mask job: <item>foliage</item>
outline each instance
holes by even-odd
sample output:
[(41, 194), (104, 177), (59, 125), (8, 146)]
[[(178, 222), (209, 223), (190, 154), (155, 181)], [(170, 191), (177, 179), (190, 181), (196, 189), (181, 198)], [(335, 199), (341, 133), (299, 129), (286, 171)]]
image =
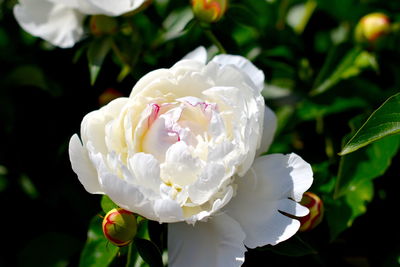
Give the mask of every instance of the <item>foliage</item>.
[[(278, 246), (258, 248), (247, 253), (245, 266), (256, 266), (267, 259), (271, 267), (308, 264), (324, 266), (356, 266), (356, 261), (366, 266), (392, 266), (399, 263), (400, 235), (395, 220), (391, 219), (396, 212), (399, 147), (400, 32), (400, 1), (314, 0), (231, 0), (228, 9), (220, 21), (206, 25), (195, 20), (187, 0), (157, 0), (139, 13), (115, 17), (116, 30), (100, 34), (91, 34), (87, 19), (87, 37), (70, 49), (59, 49), (40, 39), (31, 36), (19, 27), (12, 14), (13, 0), (0, 0), (0, 200), (8, 209), (2, 220), (4, 250), (0, 258), (0, 266), (150, 266), (166, 265), (167, 226), (139, 218), (138, 236), (129, 247), (118, 248), (107, 242), (101, 231), (101, 216), (116, 206), (110, 199), (87, 194), (71, 169), (68, 158), (68, 140), (79, 128), (79, 123), (85, 114), (99, 107), (99, 96), (110, 87), (127, 96), (137, 80), (151, 70), (170, 66), (201, 44), (207, 48), (210, 55), (223, 52), (245, 56), (265, 72), (267, 82), (263, 93), (267, 103), (277, 114), (279, 123), (275, 141), (268, 153), (288, 153), (294, 150), (313, 166), (315, 182), (310, 190), (319, 195), (325, 204), (325, 218), (319, 226), (310, 232), (300, 233)], [(366, 14), (377, 11), (385, 13), (391, 20), (391, 31), (379, 45), (361, 46), (353, 38), (359, 19)], [(16, 222), (23, 222), (24, 227), (15, 227)], [(15, 203), (20, 204), (24, 209), (15, 208)]]

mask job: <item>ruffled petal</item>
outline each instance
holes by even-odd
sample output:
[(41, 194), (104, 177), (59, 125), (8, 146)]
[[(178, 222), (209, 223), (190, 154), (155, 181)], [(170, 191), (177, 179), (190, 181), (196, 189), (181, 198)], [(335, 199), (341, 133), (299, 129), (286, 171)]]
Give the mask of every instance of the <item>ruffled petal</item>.
[(150, 190), (140, 189), (117, 176), (107, 171), (105, 165), (99, 167), (100, 171), (100, 178), (104, 189), (104, 193), (110, 197), (118, 206), (125, 209), (141, 215), (151, 220), (159, 220), (154, 212), (153, 203), (151, 200), (153, 194)]
[(129, 157), (128, 163), (129, 163), (128, 167), (131, 173), (133, 173), (136, 179), (137, 183), (153, 190), (156, 192), (160, 190), (160, 185), (161, 181), (160, 176), (160, 169), (159, 162), (155, 159), (153, 155), (149, 154), (141, 153), (135, 153), (130, 159)]
[(190, 198), (193, 203), (201, 205), (202, 204), (209, 200), (211, 196), (215, 194), (218, 189), (221, 182), (225, 175), (225, 168), (222, 164), (213, 162), (207, 164), (202, 172), (199, 176), (197, 181), (191, 185), (190, 185), (188, 189)]
[(264, 156), (256, 159), (252, 167), (244, 177), (237, 180), (238, 184), (238, 189), (237, 194), (226, 207), (227, 214), (239, 222), (246, 234), (245, 245), (252, 248), (269, 244), (274, 245), (289, 238), (296, 233), (300, 225), (299, 221), (288, 217), (279, 212), (279, 210), (292, 215), (303, 216), (307, 214), (307, 210), (291, 199), (299, 201), (303, 193), (310, 187), (313, 180), (311, 166), (295, 154), (284, 155), (278, 154)]
[(71, 47), (83, 37), (83, 23), (84, 15), (75, 9), (64, 5), (65, 4), (57, 4), (44, 0), (40, 1), (24, 0), (20, 0), (18, 4), (14, 8), (14, 14), (18, 22), (23, 29), (33, 35), (41, 38), (61, 48), (67, 48)]
[(99, 182), (97, 172), (95, 168), (89, 159), (87, 152), (83, 147), (79, 138), (76, 134), (71, 137), (69, 144), (69, 155), (73, 171), (78, 175), (78, 178), (81, 183), (88, 192), (94, 194), (103, 194), (103, 190)]
[(261, 140), (260, 145), (256, 153), (257, 157), (263, 153), (267, 152), (273, 140), (277, 126), (277, 119), (275, 114), (270, 108), (266, 106), (265, 109), (264, 114), (263, 127), (263, 131)]
[(197, 222), (194, 226), (184, 223), (176, 223), (168, 225), (168, 239), (169, 267), (187, 267), (185, 266), (198, 267), (210, 266), (215, 267), (226, 267), (241, 266), (244, 260), (244, 254), (246, 249), (243, 243), (245, 235), (238, 223), (230, 217), (225, 214), (221, 214), (212, 218), (206, 222)]
[(230, 65), (234, 66), (242, 71), (247, 74), (248, 78), (252, 81), (254, 85), (258, 88), (259, 92), (264, 88), (264, 81), (265, 77), (263, 72), (260, 70), (247, 59), (241, 56), (228, 55), (224, 54), (223, 55), (219, 55), (215, 56), (212, 60), (212, 62), (215, 62), (222, 66)]
[(192, 51), (182, 58), (182, 60), (187, 60), (191, 59), (192, 60), (196, 60), (201, 62), (205, 64), (207, 60), (207, 53), (206, 49), (202, 46), (199, 47)]

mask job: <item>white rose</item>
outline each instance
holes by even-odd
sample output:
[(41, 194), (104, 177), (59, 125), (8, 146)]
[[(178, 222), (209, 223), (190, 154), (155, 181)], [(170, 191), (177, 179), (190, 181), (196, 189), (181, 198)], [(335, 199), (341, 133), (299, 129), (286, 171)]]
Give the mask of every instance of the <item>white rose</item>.
[(299, 221), (283, 215), (280, 211), (297, 216), (305, 216), (309, 210), (297, 203), (312, 183), (312, 171), (310, 165), (294, 154), (286, 155), (276, 154), (264, 156), (258, 155), (268, 149), (276, 127), (276, 119), (272, 111), (265, 107), (263, 98), (260, 93), (264, 83), (264, 74), (245, 58), (238, 56), (218, 55), (207, 64), (205, 48), (199, 48), (169, 69), (160, 69), (149, 73), (136, 84), (129, 97), (116, 99), (99, 110), (90, 113), (82, 120), (81, 131), (82, 144), (76, 134), (71, 138), (69, 148), (72, 167), (86, 190), (91, 193), (106, 194), (121, 207), (153, 220), (170, 223), (168, 231), (169, 266), (239, 266), (243, 262), (246, 246), (252, 248), (285, 240), (295, 234), (300, 225)]
[(17, 21), (24, 30), (35, 36), (40, 37), (56, 46), (63, 48), (71, 47), (84, 36), (83, 21), (86, 15), (97, 15), (101, 14), (111, 16), (117, 16), (136, 9), (142, 5), (147, 0), (120, 0), (116, 1), (104, 0), (19, 0), (19, 4), (14, 7), (14, 14)]

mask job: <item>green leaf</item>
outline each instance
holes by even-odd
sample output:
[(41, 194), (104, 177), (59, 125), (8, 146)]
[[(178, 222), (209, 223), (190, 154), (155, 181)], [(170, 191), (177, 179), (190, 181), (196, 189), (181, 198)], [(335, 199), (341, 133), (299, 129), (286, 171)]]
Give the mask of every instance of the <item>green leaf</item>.
[(22, 174), (19, 178), (19, 183), (23, 192), (32, 199), (36, 199), (39, 197), (39, 193), (31, 178), (25, 174)]
[(24, 241), (25, 243), (24, 247), (18, 256), (18, 266), (26, 266), (59, 267), (70, 266), (69, 263), (74, 254), (78, 253), (80, 248), (78, 240), (70, 236), (63, 233), (49, 232), (50, 233), (45, 233), (32, 240), (28, 242)]
[(303, 240), (297, 235), (284, 242), (282, 242), (274, 246), (269, 245), (259, 248), (256, 249), (259, 250), (269, 250), (277, 254), (285, 256), (289, 256), (296, 257), (303, 256), (311, 254), (316, 254), (317, 252), (314, 248)]
[(399, 94), (394, 95), (388, 99), (376, 110), (372, 114), (359, 130), (356, 133), (345, 146), (339, 155), (344, 155), (350, 153), (375, 141), (387, 136), (395, 134), (400, 132), (400, 92)]
[(351, 226), (356, 218), (365, 213), (367, 209), (367, 205), (373, 198), (373, 193), (374, 193), (372, 181), (368, 180), (352, 187), (350, 191), (344, 196), (338, 199), (325, 199), (325, 214), (330, 230), (331, 241), (332, 240), (336, 239), (339, 234)]
[(102, 220), (99, 216), (95, 216), (91, 221), (89, 227), (88, 233), (88, 237), (80, 258), (80, 267), (107, 267), (113, 260), (117, 254), (119, 249), (115, 246), (108, 242), (104, 236), (102, 230)]
[(103, 195), (101, 200), (101, 204), (102, 210), (106, 213), (107, 213), (111, 210), (115, 208), (118, 208), (118, 204), (117, 206), (107, 195)]
[(162, 256), (159, 250), (156, 245), (152, 242), (148, 240), (139, 238), (135, 238), (135, 239), (134, 243), (140, 255), (144, 261), (150, 265), (150, 267), (163, 267)]
[(188, 7), (184, 7), (186, 8), (175, 10), (169, 14), (167, 18), (163, 21), (163, 27), (165, 31), (160, 38), (159, 42), (165, 42), (179, 37), (183, 35), (185, 32), (187, 25), (192, 21), (193, 17), (193, 13), (191, 9)]
[(164, 246), (164, 242), (166, 238), (165, 231), (166, 233), (167, 225), (165, 224), (161, 224), (158, 222), (149, 220), (148, 223), (148, 231), (150, 239), (159, 249), (161, 251), (163, 250)]
[(306, 100), (299, 104), (297, 111), (297, 115), (303, 120), (311, 120), (322, 117), (332, 114), (343, 112), (350, 109), (357, 108), (362, 108), (367, 106), (367, 102), (362, 99), (357, 97), (351, 98), (345, 98), (337, 97), (326, 103), (321, 104)]
[(96, 39), (90, 43), (87, 53), (88, 62), (89, 66), (90, 76), (91, 85), (95, 85), (94, 84), (98, 76), (100, 70), (105, 58), (109, 52), (112, 46), (113, 42), (112, 38), (108, 37), (104, 38), (102, 38)]
[(351, 154), (349, 154), (341, 158), (339, 169), (338, 178), (336, 183), (334, 196), (337, 198), (349, 192), (360, 184), (378, 177), (384, 174), (388, 167), (390, 166), (392, 157), (396, 155), (400, 145), (400, 136), (395, 135), (380, 140)]
[[(366, 68), (371, 67), (376, 69), (377, 64), (374, 56), (368, 52), (357, 48), (353, 48), (347, 53), (332, 74), (321, 83), (316, 85), (309, 95), (315, 95), (320, 94), (326, 91), (331, 88), (339, 82), (346, 79), (353, 77), (357, 75)], [(325, 65), (322, 70), (325, 71)]]

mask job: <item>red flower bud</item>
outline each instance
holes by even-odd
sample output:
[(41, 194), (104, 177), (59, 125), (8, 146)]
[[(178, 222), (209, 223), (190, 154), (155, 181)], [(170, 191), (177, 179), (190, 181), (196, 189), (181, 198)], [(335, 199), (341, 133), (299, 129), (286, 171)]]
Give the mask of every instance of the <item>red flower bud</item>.
[(131, 212), (121, 208), (113, 209), (107, 213), (103, 220), (102, 226), (103, 232), (106, 238), (113, 244), (120, 247), (128, 245), (132, 241), (136, 234), (137, 228), (137, 224), (135, 215)]
[(364, 43), (373, 43), (377, 41), (380, 37), (385, 35), (389, 33), (391, 25), (390, 20), (385, 14), (381, 13), (371, 13), (361, 18), (356, 28), (355, 33), (355, 37), (357, 42)]
[(118, 91), (113, 88), (108, 88), (99, 96), (98, 101), (100, 106), (106, 105), (107, 104), (114, 99), (124, 96), (123, 95), (122, 93)]
[(91, 33), (96, 36), (98, 36), (115, 33), (118, 29), (118, 25), (116, 19), (114, 18), (103, 15), (93, 15), (95, 16), (91, 16), (89, 24)]
[(303, 232), (305, 231), (309, 231), (313, 229), (322, 221), (324, 210), (324, 208), (322, 200), (315, 194), (310, 192), (305, 192), (307, 193), (304, 193), (303, 197), (300, 203), (304, 206), (308, 208), (310, 212), (307, 216), (299, 218), (301, 225), (299, 231)]
[(198, 19), (203, 22), (208, 23), (216, 22), (222, 18), (227, 8), (228, 2), (228, 0), (192, 0), (192, 8), (193, 12), (197, 19)]

